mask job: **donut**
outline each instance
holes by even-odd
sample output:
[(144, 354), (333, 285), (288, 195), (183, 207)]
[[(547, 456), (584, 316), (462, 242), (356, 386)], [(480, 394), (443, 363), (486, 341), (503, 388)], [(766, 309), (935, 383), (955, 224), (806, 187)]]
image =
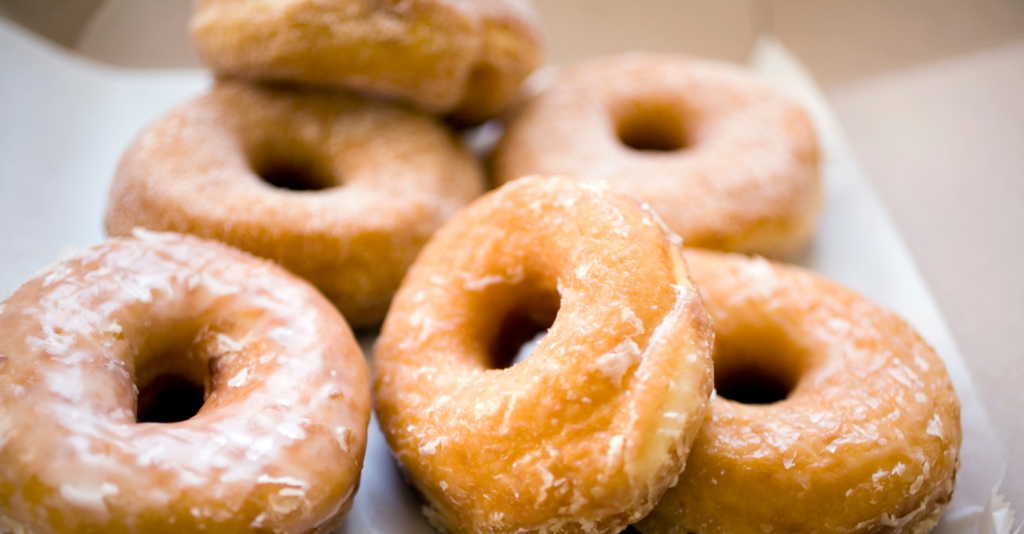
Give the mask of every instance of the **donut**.
[(715, 62), (668, 55), (633, 54), (601, 59), (564, 69), (508, 122), (506, 134), (496, 150), (493, 161), (495, 180), (499, 185), (530, 174), (563, 174), (591, 182), (607, 181), (613, 190), (648, 203), (689, 246), (785, 257), (798, 253), (812, 234), (822, 198), (817, 141), (809, 118), (798, 105), (737, 67)]
[(667, 492), (650, 515), (637, 525), (642, 533), (739, 534), (773, 532), (923, 533), (934, 527), (953, 492), (961, 439), (959, 402), (943, 364), (929, 346), (901, 318), (806, 270), (736, 255), (688, 250), (685, 255), (713, 322), (716, 335), (714, 357), (717, 393), (678, 484)]
[(61, 533), (84, 532), (234, 532), (327, 533), (351, 507), (363, 459), (370, 406), (368, 375), (361, 352), (343, 318), (313, 287), (272, 263), (216, 243), (187, 236), (138, 232), (138, 238), (113, 239), (58, 263), (22, 286), (0, 305), (0, 491), (0, 523), (17, 532)]
[(223, 82), (199, 98), (176, 109), (150, 127), (127, 149), (113, 180), (106, 218), (106, 230), (110, 236), (128, 236), (134, 227), (191, 234), (216, 239), (278, 263), (314, 284), (336, 305), (351, 325), (364, 326), (380, 322), (408, 266), (434, 230), (466, 203), (484, 191), (481, 167), (442, 125), (425, 115), (349, 96)]
[(373, 2), (358, 2), (350, 0), (293, 0), (286, 2), (267, 2), (256, 0), (198, 0), (190, 23), (191, 37), (201, 57), (219, 76), (339, 87), (410, 102), (430, 112), (451, 114), (460, 122), (479, 123), (497, 114), (515, 98), (518, 86), (542, 61), (542, 42), (539, 18), (529, 0), (424, 0)]
[[(433, 236), (403, 282), (378, 340), (373, 365), (376, 413), (390, 448), (424, 498), (426, 518), (440, 530), (454, 533), (499, 532), (617, 532), (644, 516), (679, 475), (713, 388), (711, 356), (712, 331), (674, 236), (659, 226), (657, 217), (632, 200), (567, 178), (527, 178), (507, 185), (471, 204)], [(550, 324), (550, 330), (529, 358), (508, 367), (517, 345)]]

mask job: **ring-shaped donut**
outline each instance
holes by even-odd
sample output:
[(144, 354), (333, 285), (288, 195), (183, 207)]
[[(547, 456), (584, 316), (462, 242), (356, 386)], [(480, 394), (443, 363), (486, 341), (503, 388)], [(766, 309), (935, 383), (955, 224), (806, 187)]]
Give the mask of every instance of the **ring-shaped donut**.
[[(685, 256), (714, 323), (716, 383), (719, 391), (677, 486), (668, 491), (650, 515), (637, 525), (643, 533), (748, 534), (768, 532), (923, 533), (932, 529), (951, 498), (959, 462), (960, 405), (943, 363), (928, 345), (904, 321), (855, 294), (805, 270), (735, 255), (687, 250)], [(789, 394), (772, 404), (745, 404), (722, 398), (740, 386), (737, 382), (760, 387), (772, 382)]]
[[(616, 532), (644, 516), (679, 474), (711, 393), (711, 327), (689, 279), (677, 240), (635, 201), (574, 180), (562, 178), (527, 178), (505, 186), (473, 203), (443, 227), (427, 245), (405, 279), (382, 330), (374, 356), (375, 407), (388, 444), (426, 500), (428, 520), (450, 532)], [(522, 339), (530, 324), (552, 326), (531, 356), (510, 368), (497, 368)]]
[(674, 56), (634, 54), (597, 60), (564, 69), (512, 119), (494, 157), (495, 179), (500, 184), (531, 174), (562, 174), (593, 182), (607, 181), (612, 189), (649, 204), (689, 246), (755, 253), (776, 257), (794, 255), (813, 233), (822, 197), (818, 165), (818, 143), (808, 115), (794, 102), (738, 68), (720, 63)]
[(186, 233), (215, 239), (277, 262), (315, 285), (338, 307), (351, 325), (379, 323), (411, 260), (438, 226), (483, 190), (482, 172), (475, 160), (459, 146), (447, 130), (428, 116), (350, 96), (223, 83), (215, 86), (210, 93), (176, 109), (145, 131), (125, 153), (112, 184), (106, 222), (107, 232), (113, 236), (129, 235), (134, 227)]
[(410, 102), (430, 112), (451, 114), (460, 123), (480, 123), (502, 111), (513, 99), (521, 82), (541, 63), (543, 51), (539, 18), (529, 0), (476, 0), (469, 2), (446, 0), (423, 0), (376, 2), (354, 2), (350, 0), (298, 0), (270, 3), (259, 0), (202, 0), (197, 3), (190, 25), (192, 39), (200, 55), (219, 76), (340, 87)]
[[(370, 407), (368, 376), (362, 354), (343, 318), (313, 287), (272, 263), (216, 243), (183, 235), (138, 233), (141, 239), (116, 239), (81, 252), (30, 280), (0, 305), (0, 505), (0, 514), (35, 532), (233, 532), (266, 531), (289, 533), (328, 532), (351, 506), (362, 465)], [(137, 422), (147, 388), (167, 377), (181, 378), (205, 391), (205, 400), (195, 416), (175, 423)]]

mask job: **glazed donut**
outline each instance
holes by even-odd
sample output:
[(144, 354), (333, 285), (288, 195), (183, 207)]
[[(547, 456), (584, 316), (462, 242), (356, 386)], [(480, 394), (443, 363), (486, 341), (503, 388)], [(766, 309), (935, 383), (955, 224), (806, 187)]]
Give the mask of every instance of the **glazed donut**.
[(530, 100), (510, 123), (494, 157), (494, 175), (499, 184), (530, 174), (563, 174), (592, 182), (607, 181), (612, 189), (649, 204), (690, 246), (756, 253), (776, 257), (791, 256), (804, 245), (813, 232), (822, 196), (818, 165), (818, 146), (811, 122), (802, 108), (740, 69), (725, 64), (682, 57), (634, 54), (602, 59), (566, 69), (555, 76), (549, 87)]
[[(416, 261), (398, 293), (378, 341), (374, 359), (375, 406), (382, 429), (393, 452), (427, 502), (425, 513), (433, 525), (448, 532), (616, 532), (645, 515), (679, 474), (712, 390), (711, 329), (674, 238), (659, 225), (656, 216), (631, 200), (573, 180), (561, 178), (528, 178), (510, 184), (470, 205), (435, 235)], [(506, 369), (517, 344), (549, 323), (550, 330), (530, 357)]]
[(313, 283), (339, 308), (351, 325), (378, 324), (410, 263), (434, 230), (468, 201), (482, 193), (484, 185), (481, 168), (439, 123), (423, 115), (353, 97), (224, 83), (214, 87), (210, 93), (175, 110), (144, 132), (125, 153), (113, 181), (106, 220), (106, 231), (113, 236), (129, 235), (134, 227), (187, 233), (215, 239), (277, 262)]
[[(686, 257), (713, 321), (715, 333), (715, 377), (718, 393), (677, 486), (668, 491), (650, 515), (637, 525), (643, 533), (737, 534), (775, 532), (923, 533), (933, 528), (952, 495), (961, 439), (959, 402), (943, 364), (930, 347), (903, 321), (856, 295), (805, 270), (735, 255), (687, 250)], [(758, 405), (733, 401), (751, 393), (751, 387), (761, 389), (758, 397), (745, 400), (776, 403)]]
[[(268, 532), (295, 533), (328, 532), (351, 506), (363, 459), (370, 405), (368, 376), (362, 354), (343, 318), (314, 288), (275, 265), (217, 243), (180, 235), (139, 232), (139, 239), (114, 239), (60, 262), (22, 286), (0, 305), (0, 512), (10, 529), (14, 523), (37, 533), (108, 532)], [(152, 406), (144, 409), (146, 394), (171, 382), (183, 383), (197, 391), (200, 406), (191, 418), (160, 419), (151, 415), (175, 413)], [(189, 403), (188, 395), (164, 400), (171, 408)]]
[(541, 24), (529, 0), (477, 0), (470, 2), (447, 0), (424, 0), (373, 2), (346, 0), (294, 0), (282, 3), (256, 0), (198, 0), (190, 23), (192, 39), (201, 57), (220, 76), (342, 87), (411, 102), (431, 112), (451, 113), (461, 122), (478, 123), (497, 114), (513, 99), (522, 80), (542, 62)]

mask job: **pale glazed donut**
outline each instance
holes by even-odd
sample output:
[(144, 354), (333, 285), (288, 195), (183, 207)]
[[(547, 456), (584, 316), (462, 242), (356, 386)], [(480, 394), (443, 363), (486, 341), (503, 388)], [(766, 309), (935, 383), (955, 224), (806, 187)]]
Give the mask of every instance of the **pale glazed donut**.
[(363, 0), (290, 0), (285, 2), (260, 0), (198, 0), (191, 22), (191, 35), (199, 53), (218, 75), (224, 76), (342, 87), (411, 102), (431, 112), (451, 113), (461, 122), (478, 123), (497, 114), (513, 99), (522, 80), (542, 62), (541, 26), (530, 0), (425, 0), (370, 2)]
[(799, 106), (738, 68), (720, 63), (675, 56), (634, 54), (602, 59), (564, 69), (512, 119), (494, 157), (495, 180), (500, 184), (530, 174), (563, 174), (592, 182), (607, 181), (613, 189), (649, 204), (689, 246), (758, 253), (776, 257), (792, 255), (804, 245), (812, 233), (822, 199), (818, 147), (811, 121)]
[[(328, 532), (351, 506), (362, 464), (370, 406), (368, 376), (362, 354), (343, 318), (315, 289), (278, 266), (223, 245), (187, 236), (139, 232), (139, 239), (117, 239), (83, 251), (41, 273), (0, 304), (0, 504), (0, 527), (19, 523), (36, 533), (109, 532), (268, 532), (291, 533)], [(193, 418), (173, 423), (137, 423), (137, 392), (146, 393), (146, 384), (175, 375), (205, 390), (205, 401)]]
[[(645, 515), (680, 472), (712, 391), (711, 326), (690, 281), (675, 236), (664, 230), (655, 216), (627, 198), (565, 178), (527, 178), (506, 186), (476, 201), (440, 229), (418, 258), (399, 291), (377, 343), (374, 360), (375, 407), (389, 445), (427, 502), (425, 514), (436, 527), (455, 533), (502, 532), (616, 532)], [(525, 323), (551, 324), (549, 332), (529, 358), (509, 368), (495, 369), (522, 338)]]
[[(381, 321), (394, 292), (419, 249), (442, 222), (483, 191), (484, 181), (478, 164), (439, 123), (426, 116), (385, 104), (342, 95), (253, 87), (238, 83), (216, 85), (210, 93), (175, 110), (145, 131), (125, 153), (113, 182), (105, 225), (109, 235), (128, 235), (134, 227), (188, 233), (215, 239), (277, 262), (313, 283), (339, 308), (351, 325), (366, 325)], [(323, 190), (295, 191), (271, 186), (260, 174), (289, 186)]]
[(834, 533), (925, 533), (933, 527), (951, 498), (959, 462), (960, 405), (944, 366), (931, 348), (904, 321), (851, 292), (802, 269), (734, 255), (688, 250), (685, 254), (716, 331), (715, 372), (720, 394), (725, 384), (759, 376), (791, 390), (786, 398), (773, 404), (744, 404), (716, 397), (677, 486), (669, 490), (651, 514), (636, 526), (646, 534), (735, 534), (777, 532)]

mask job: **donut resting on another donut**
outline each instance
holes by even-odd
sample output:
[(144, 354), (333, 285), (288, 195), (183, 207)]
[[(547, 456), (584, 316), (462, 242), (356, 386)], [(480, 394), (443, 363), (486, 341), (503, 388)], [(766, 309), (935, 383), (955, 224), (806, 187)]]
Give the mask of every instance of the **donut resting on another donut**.
[(450, 114), (461, 123), (479, 123), (499, 113), (512, 101), (522, 80), (542, 63), (540, 20), (528, 0), (418, 0), (369, 2), (364, 0), (290, 0), (282, 3), (262, 0), (198, 0), (190, 25), (192, 38), (200, 55), (218, 76), (339, 87), (410, 102), (430, 112)]
[[(428, 503), (428, 520), (449, 532), (617, 532), (643, 517), (678, 476), (711, 394), (711, 327), (689, 279), (676, 236), (665, 230), (655, 215), (632, 200), (573, 179), (531, 177), (511, 183), (471, 204), (442, 228), (421, 253), (399, 291), (377, 343), (374, 360), (375, 407), (388, 444)], [(518, 344), (549, 323), (551, 328), (532, 355), (505, 369)]]

